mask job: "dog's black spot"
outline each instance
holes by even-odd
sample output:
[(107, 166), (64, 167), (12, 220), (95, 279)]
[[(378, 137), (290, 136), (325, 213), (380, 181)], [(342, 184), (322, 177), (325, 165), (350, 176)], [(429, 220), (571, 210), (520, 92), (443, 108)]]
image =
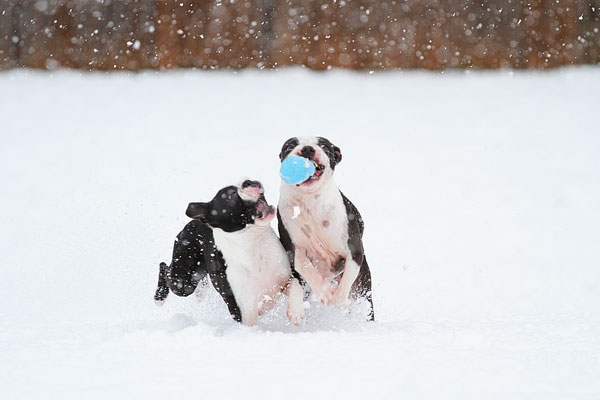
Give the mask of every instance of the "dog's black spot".
[(336, 165), (340, 163), (342, 159), (342, 154), (340, 148), (334, 145), (327, 139), (322, 137), (318, 137), (318, 144), (328, 157), (330, 161), (330, 166), (333, 171)]
[(294, 149), (296, 147), (300, 144), (298, 138), (294, 137), (289, 139), (283, 144), (281, 151), (279, 155), (280, 160), (284, 160)]
[[(214, 228), (219, 228), (227, 232), (232, 232), (242, 230), (249, 224), (253, 224), (257, 213), (255, 206), (256, 202), (244, 200), (239, 196), (237, 187), (233, 186), (229, 186), (220, 190), (210, 202), (204, 203), (190, 203), (186, 212), (189, 217), (198, 219)], [(256, 181), (245, 181), (250, 183), (247, 186), (256, 184), (261, 185)]]
[(345, 258), (341, 257), (339, 257), (337, 261), (333, 264), (331, 268), (333, 273), (339, 273), (343, 271), (345, 266)]
[(244, 189), (248, 187), (259, 188), (262, 186), (260, 182), (259, 181), (251, 180), (245, 180), (242, 185), (243, 190)]

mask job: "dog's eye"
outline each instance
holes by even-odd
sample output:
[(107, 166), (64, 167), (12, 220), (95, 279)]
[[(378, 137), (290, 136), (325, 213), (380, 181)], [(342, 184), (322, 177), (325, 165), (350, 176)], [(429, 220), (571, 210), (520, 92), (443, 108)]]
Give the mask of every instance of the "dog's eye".
[(294, 149), (297, 146), (298, 142), (296, 139), (290, 139), (284, 144), (283, 149), (285, 151), (290, 151)]
[(284, 143), (282, 147), (281, 152), (279, 155), (281, 160), (293, 151), (294, 148), (299, 144), (297, 139), (291, 139)]

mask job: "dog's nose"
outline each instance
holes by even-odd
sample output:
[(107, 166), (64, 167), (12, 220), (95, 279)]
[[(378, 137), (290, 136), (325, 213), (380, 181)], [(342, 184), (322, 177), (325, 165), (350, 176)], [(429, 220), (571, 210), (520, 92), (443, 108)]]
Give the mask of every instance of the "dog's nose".
[(242, 189), (245, 189), (249, 187), (258, 188), (260, 189), (262, 186), (262, 184), (258, 181), (249, 180), (245, 180), (242, 185)]
[(300, 154), (304, 157), (310, 159), (311, 161), (314, 157), (315, 153), (315, 149), (311, 146), (304, 146), (301, 150)]

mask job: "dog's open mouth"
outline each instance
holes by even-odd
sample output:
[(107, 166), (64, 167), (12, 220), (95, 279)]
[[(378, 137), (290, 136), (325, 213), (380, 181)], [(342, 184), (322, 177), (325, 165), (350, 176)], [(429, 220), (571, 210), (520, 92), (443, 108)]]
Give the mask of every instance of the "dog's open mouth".
[(321, 164), (315, 160), (311, 160), (315, 166), (316, 170), (314, 174), (306, 180), (303, 182), (297, 185), (298, 186), (309, 186), (319, 180), (325, 170), (325, 165)]
[(272, 216), (275, 212), (275, 208), (267, 203), (266, 199), (263, 193), (261, 195), (256, 203), (255, 207), (256, 213), (256, 218), (260, 220), (263, 220)]

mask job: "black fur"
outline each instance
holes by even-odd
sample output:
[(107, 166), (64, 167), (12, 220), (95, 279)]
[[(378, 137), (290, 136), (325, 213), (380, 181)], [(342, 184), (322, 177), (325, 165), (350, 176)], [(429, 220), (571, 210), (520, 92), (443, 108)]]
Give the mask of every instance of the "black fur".
[(198, 220), (192, 220), (184, 228), (177, 237), (174, 244), (172, 261), (170, 265), (160, 263), (159, 281), (154, 300), (165, 300), (170, 291), (179, 296), (185, 297), (193, 293), (200, 282), (207, 284), (207, 274), (213, 285), (225, 302), (234, 320), (241, 322), (241, 313), (226, 277), (227, 266), (223, 259), (221, 252), (215, 246), (211, 227)]
[(340, 148), (334, 145), (327, 139), (322, 137), (318, 137), (318, 144), (328, 157), (330, 161), (330, 166), (332, 170), (335, 170), (336, 165), (340, 163), (342, 159), (342, 154)]
[(227, 232), (234, 232), (242, 229), (247, 225), (253, 223), (257, 213), (253, 202), (244, 200), (239, 196), (236, 186), (229, 186), (220, 190), (211, 202), (205, 203), (190, 203), (186, 211), (186, 215), (191, 218), (195, 218), (216, 228), (220, 228)]
[(179, 296), (188, 296), (193, 293), (200, 281), (206, 277), (207, 273), (204, 257), (208, 246), (212, 245), (212, 231), (200, 221), (194, 220), (187, 224), (182, 231), (178, 234), (173, 247), (172, 263), (165, 268), (165, 279), (168, 286), (172, 292)]
[(164, 301), (167, 297), (169, 293), (169, 285), (166, 277), (167, 271), (167, 266), (163, 261), (159, 265), (159, 274), (158, 285), (154, 297), (154, 301)]

